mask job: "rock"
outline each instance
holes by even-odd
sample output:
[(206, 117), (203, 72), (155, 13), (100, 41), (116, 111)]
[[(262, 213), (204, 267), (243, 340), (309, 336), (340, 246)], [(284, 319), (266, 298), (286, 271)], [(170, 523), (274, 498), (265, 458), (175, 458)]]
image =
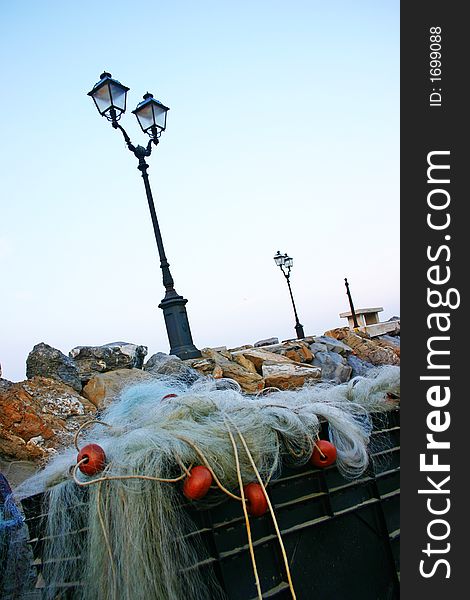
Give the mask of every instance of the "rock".
[(314, 355), (318, 352), (327, 352), (328, 348), (326, 344), (321, 343), (317, 342), (313, 342), (311, 343), (310, 343), (309, 347), (311, 351)]
[(116, 342), (98, 346), (81, 346), (73, 348), (68, 354), (75, 362), (79, 370), (80, 378), (84, 384), (97, 373), (102, 373), (119, 369), (126, 368), (130, 369), (134, 368), (141, 369), (148, 350), (146, 346), (143, 346), (125, 342)]
[(233, 361), (237, 363), (248, 371), (254, 373), (258, 373), (255, 366), (251, 360), (249, 360), (242, 355), (244, 354), (237, 354), (233, 353), (232, 356)]
[[(233, 379), (238, 382), (244, 392), (251, 393), (256, 393), (264, 389), (264, 380), (258, 373), (247, 369), (231, 358), (234, 358), (230, 352), (217, 352), (210, 348), (206, 348), (201, 351), (204, 360), (196, 359), (192, 364), (193, 368), (200, 370), (203, 374), (213, 374), (216, 367), (220, 367), (220, 369), (216, 369), (217, 378), (219, 378), (221, 368), (223, 377)], [(210, 373), (208, 371), (208, 365), (212, 366)]]
[(189, 359), (184, 361), (192, 366), (191, 367), (198, 371), (201, 374), (205, 376), (211, 375), (213, 371), (215, 366), (215, 361), (208, 359)]
[(302, 341), (297, 341), (293, 342), (287, 342), (263, 347), (264, 350), (284, 356), (295, 362), (306, 363), (311, 363), (313, 359), (313, 355), (308, 345)]
[(377, 338), (377, 341), (381, 341), (385, 343), (385, 345), (400, 348), (400, 335), (382, 335)]
[(250, 348), (253, 348), (253, 345), (247, 344), (248, 345), (244, 345), (233, 348), (228, 349), (229, 352), (231, 353)]
[(399, 359), (400, 357), (400, 337), (395, 337), (387, 335), (383, 335), (373, 339), (373, 342), (377, 344), (379, 347), (392, 350), (396, 354)]
[(73, 360), (58, 350), (42, 342), (34, 346), (32, 351), (28, 355), (26, 363), (26, 375), (29, 380), (36, 376), (54, 379), (63, 383), (71, 387), (79, 393), (82, 387), (78, 369)]
[(262, 366), (265, 361), (273, 362), (286, 363), (291, 363), (292, 361), (288, 358), (284, 356), (271, 352), (270, 352), (263, 348), (249, 348), (249, 349), (238, 351), (233, 353), (232, 355), (234, 358), (239, 355), (243, 356), (254, 364), (256, 370), (260, 375), (262, 372)]
[(260, 347), (272, 345), (277, 344), (279, 344), (279, 339), (276, 337), (266, 339), (255, 342), (254, 347)]
[(80, 425), (94, 416), (95, 407), (77, 393), (73, 388), (53, 379), (36, 376), (29, 380), (12, 384), (6, 391), (0, 392), (0, 454), (15, 460), (25, 460), (40, 461), (46, 459), (58, 449), (71, 443), (74, 434)]
[(315, 356), (313, 363), (315, 365), (321, 367), (321, 377), (322, 381), (326, 381), (333, 382), (338, 384), (346, 382), (350, 379), (352, 371), (352, 367), (348, 365), (346, 359), (336, 352), (331, 352), (318, 352)]
[(370, 339), (365, 333), (352, 331), (346, 327), (332, 330), (327, 332), (327, 335), (334, 337), (342, 341), (352, 348), (355, 355), (367, 362), (377, 365), (391, 364), (396, 365), (400, 365), (400, 348), (376, 339)]
[(315, 336), (314, 343), (320, 343), (326, 345), (328, 351), (335, 352), (344, 355), (346, 355), (352, 352), (352, 348), (346, 344), (326, 334), (322, 336)]
[(265, 361), (262, 366), (262, 371), (266, 387), (276, 387), (280, 389), (288, 389), (300, 387), (307, 382), (314, 382), (319, 380), (321, 376), (321, 369), (318, 367), (290, 362), (273, 362)]
[(82, 394), (86, 398), (98, 409), (103, 409), (119, 396), (124, 389), (135, 384), (151, 382), (154, 378), (151, 374), (140, 369), (119, 369), (103, 373), (97, 374), (90, 379), (83, 389)]
[(144, 365), (144, 371), (148, 372), (154, 377), (165, 376), (169, 376), (188, 384), (192, 384), (200, 377), (199, 373), (188, 364), (175, 355), (169, 355), (158, 352), (160, 353), (153, 354)]
[(224, 377), (224, 373), (222, 368), (221, 366), (216, 364), (213, 370), (212, 375), (215, 379), (220, 379)]
[(352, 369), (351, 377), (363, 376), (361, 377), (367, 376), (368, 372), (376, 367), (372, 363), (365, 361), (356, 356), (351, 354), (347, 357), (347, 361), (349, 365)]

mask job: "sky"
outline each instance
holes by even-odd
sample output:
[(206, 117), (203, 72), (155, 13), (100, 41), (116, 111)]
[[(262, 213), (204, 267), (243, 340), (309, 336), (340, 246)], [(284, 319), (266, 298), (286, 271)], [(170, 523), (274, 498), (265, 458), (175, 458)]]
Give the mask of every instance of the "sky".
[(104, 69), (129, 88), (126, 113), (120, 121), (135, 144), (148, 144), (132, 112), (147, 90), (169, 107), (167, 128), (148, 161), (150, 180), (165, 247), (177, 292), (189, 300), (187, 310), (196, 347), (237, 346), (273, 336), (283, 339), (295, 337), (293, 312), (285, 280), (272, 258), (278, 249), (294, 258), (291, 280), (299, 317), (307, 335), (320, 335), (326, 330), (347, 324), (338, 314), (349, 309), (343, 279), (347, 276), (356, 308), (383, 306), (382, 320), (399, 314), (399, 6), (398, 0), (279, 1), (275, 0), (135, 2), (119, 0), (107, 5), (93, 1), (0, 1), (0, 57), (3, 82), (0, 98), (0, 360), (4, 379), (24, 380), (26, 357), (36, 343), (45, 342), (67, 354), (75, 346), (125, 341), (148, 346), (150, 354), (170, 351), (162, 311), (157, 307), (164, 294), (155, 240), (140, 172), (120, 133), (100, 116), (88, 94)]

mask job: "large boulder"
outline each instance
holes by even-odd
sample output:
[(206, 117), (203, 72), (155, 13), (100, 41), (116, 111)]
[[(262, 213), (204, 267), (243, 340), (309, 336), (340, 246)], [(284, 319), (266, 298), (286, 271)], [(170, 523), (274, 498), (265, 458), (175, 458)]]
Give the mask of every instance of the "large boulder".
[(327, 351), (328, 352), (320, 352), (316, 353), (312, 364), (321, 367), (321, 377), (322, 381), (332, 382), (338, 384), (346, 382), (350, 379), (352, 371), (352, 367), (346, 363), (347, 361), (340, 353)]
[(80, 425), (94, 416), (96, 409), (89, 401), (79, 395), (73, 388), (53, 379), (35, 376), (30, 380), (12, 384), (6, 391), (0, 392), (0, 452), (2, 456), (18, 460), (40, 461), (47, 458), (58, 449), (71, 443), (74, 435)]
[(121, 394), (123, 390), (130, 386), (142, 383), (150, 383), (154, 378), (151, 374), (140, 369), (119, 369), (103, 373), (99, 373), (93, 376), (84, 387), (82, 393), (95, 407), (101, 410), (107, 406)]
[(175, 355), (169, 355), (159, 352), (152, 355), (144, 365), (144, 371), (157, 378), (163, 376), (168, 376), (188, 384), (194, 383), (200, 376), (198, 372)]
[(146, 346), (138, 345), (125, 342), (115, 342), (99, 346), (79, 346), (72, 349), (69, 354), (78, 367), (81, 381), (85, 384), (97, 373), (103, 373), (119, 369), (126, 368), (130, 369), (134, 368), (141, 369), (148, 350)]
[(38, 376), (54, 379), (63, 383), (71, 387), (79, 393), (82, 387), (78, 369), (74, 361), (59, 350), (45, 343), (41, 342), (33, 347), (27, 358), (26, 365), (26, 375), (28, 379)]
[(347, 327), (336, 329), (326, 332), (326, 336), (332, 337), (348, 345), (359, 358), (376, 366), (388, 364), (396, 365), (400, 365), (400, 348), (388, 342), (376, 338), (372, 339), (365, 334), (359, 331), (352, 331)]
[(303, 386), (306, 382), (315, 383), (321, 378), (321, 369), (316, 366), (295, 363), (291, 361), (287, 362), (274, 362), (264, 361), (262, 367), (262, 371), (266, 387), (276, 387), (280, 389), (290, 389)]

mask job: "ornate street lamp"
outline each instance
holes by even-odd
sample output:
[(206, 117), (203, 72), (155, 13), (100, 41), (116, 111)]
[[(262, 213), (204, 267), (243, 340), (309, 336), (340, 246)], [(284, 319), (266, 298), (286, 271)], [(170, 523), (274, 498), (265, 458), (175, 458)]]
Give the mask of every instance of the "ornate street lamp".
[(294, 300), (290, 283), (290, 274), (293, 264), (293, 259), (286, 254), (282, 255), (279, 250), (274, 257), (275, 264), (280, 267), (283, 274), (286, 279), (292, 303), (295, 317), (295, 329), (298, 340), (299, 339), (305, 338), (303, 327), (300, 323), (298, 317)]
[(118, 121), (126, 109), (126, 95), (129, 89), (113, 78), (110, 73), (105, 72), (100, 75), (100, 80), (87, 95), (92, 97), (100, 114), (108, 119), (115, 129), (119, 129), (122, 133), (128, 148), (138, 160), (138, 168), (141, 172), (145, 188), (160, 259), (165, 295), (159, 306), (163, 311), (170, 345), (170, 354), (176, 355), (182, 359), (196, 358), (202, 355), (193, 342), (185, 305), (187, 301), (174, 290), (174, 283), (165, 253), (161, 234), (155, 209), (147, 171), (149, 166), (144, 159), (151, 154), (152, 144), (157, 145), (162, 131), (166, 129), (166, 118), (169, 108), (165, 106), (148, 93), (133, 112), (136, 116), (143, 131), (149, 135), (150, 139), (146, 147), (133, 145), (127, 133)]

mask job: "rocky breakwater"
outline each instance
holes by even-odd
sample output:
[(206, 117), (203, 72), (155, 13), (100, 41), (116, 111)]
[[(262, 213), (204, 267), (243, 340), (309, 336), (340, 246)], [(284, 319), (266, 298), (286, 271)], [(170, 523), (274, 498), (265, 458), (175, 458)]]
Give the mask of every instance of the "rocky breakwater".
[(328, 331), (325, 335), (281, 342), (274, 338), (230, 349), (224, 347), (203, 349), (201, 358), (184, 361), (160, 352), (153, 355), (145, 362), (147, 347), (125, 342), (117, 342), (100, 346), (82, 346), (72, 349), (68, 356), (44, 343), (36, 345), (27, 358), (27, 380), (16, 384), (0, 378), (0, 461), (25, 460), (40, 462), (48, 458), (51, 453), (72, 442), (74, 434), (82, 423), (92, 418), (130, 386), (163, 378), (181, 382), (190, 385), (202, 377), (216, 379), (229, 378), (238, 382), (244, 392), (254, 395), (268, 388), (291, 389), (320, 382), (342, 383), (357, 375), (363, 375), (376, 366), (384, 364), (400, 364), (399, 337), (384, 336), (371, 339), (365, 334), (344, 328)]

